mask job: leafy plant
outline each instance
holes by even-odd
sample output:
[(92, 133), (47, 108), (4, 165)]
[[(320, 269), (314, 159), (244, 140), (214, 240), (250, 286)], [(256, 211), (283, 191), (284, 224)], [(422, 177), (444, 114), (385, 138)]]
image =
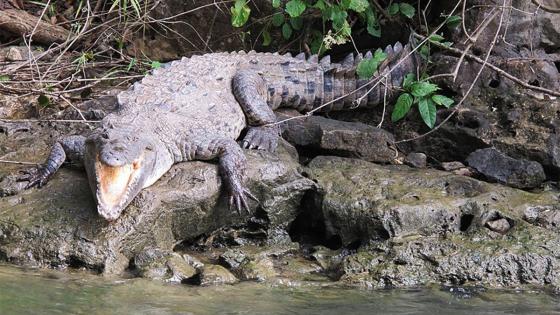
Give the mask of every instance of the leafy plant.
[(398, 13), (408, 18), (412, 18), (415, 14), (416, 12), (415, 8), (411, 5), (403, 2), (404, 3), (394, 3), (390, 5), (388, 9), (388, 13), (391, 15), (395, 15)]
[(440, 90), (439, 86), (426, 80), (416, 80), (414, 74), (408, 74), (404, 79), (402, 87), (404, 91), (398, 98), (393, 110), (391, 118), (393, 122), (397, 122), (406, 116), (409, 112), (413, 104), (417, 104), (419, 112), (424, 122), (428, 127), (432, 128), (435, 127), (437, 106), (442, 106), (448, 108), (452, 106), (454, 102), (453, 99), (437, 93), (436, 92)]
[(381, 49), (377, 49), (371, 58), (367, 58), (362, 60), (358, 65), (356, 71), (358, 75), (361, 79), (368, 79), (372, 77), (377, 70), (380, 63), (384, 61), (388, 56)]
[(234, 27), (241, 27), (248, 21), (250, 14), (251, 10), (248, 5), (248, 1), (246, 0), (236, 0), (234, 6), (230, 8), (231, 12), (231, 22)]

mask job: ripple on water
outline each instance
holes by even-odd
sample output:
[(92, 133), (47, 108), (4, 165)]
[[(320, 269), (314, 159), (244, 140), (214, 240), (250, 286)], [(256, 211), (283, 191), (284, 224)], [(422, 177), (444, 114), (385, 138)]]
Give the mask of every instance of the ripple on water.
[(308, 287), (291, 288), (246, 282), (234, 286), (202, 287), (168, 284), (140, 279), (123, 280), (113, 280), (82, 273), (68, 273), (40, 270), (27, 270), (0, 265), (0, 314), (194, 314), (198, 315), (213, 314), (353, 314), (451, 314), (455, 315), (492, 314), (560, 314), (560, 305), (557, 297), (538, 291), (525, 292), (505, 291), (466, 291), (462, 288), (398, 290), (369, 291), (363, 290)]

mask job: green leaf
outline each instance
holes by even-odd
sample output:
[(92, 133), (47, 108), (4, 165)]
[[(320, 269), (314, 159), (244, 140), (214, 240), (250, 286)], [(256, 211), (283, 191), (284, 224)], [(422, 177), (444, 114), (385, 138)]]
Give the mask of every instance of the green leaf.
[(406, 116), (406, 115), (409, 111), (413, 103), (413, 98), (411, 95), (407, 93), (403, 93), (398, 98), (393, 111), (391, 118), (393, 122), (396, 122)]
[(151, 69), (157, 69), (161, 67), (161, 63), (158, 61), (152, 61), (150, 65)]
[(401, 13), (402, 14), (407, 17), (410, 18), (412, 18), (415, 14), (415, 8), (411, 5), (407, 3), (399, 3), (399, 9)]
[(303, 19), (300, 17), (296, 17), (298, 18), (290, 18), (290, 23), (293, 29), (296, 30), (301, 30), (303, 26)]
[(396, 15), (399, 11), (399, 4), (397, 3), (393, 3), (388, 9), (389, 16), (390, 15)]
[(371, 35), (375, 37), (380, 37), (381, 35), (381, 29), (375, 12), (371, 7), (366, 11), (367, 27), (367, 32)]
[(131, 70), (136, 64), (137, 62), (136, 58), (131, 58), (131, 59), (127, 67), (127, 71), (126, 69), (127, 72)]
[(282, 32), (283, 38), (287, 40), (290, 39), (291, 36), (293, 31), (292, 30), (291, 26), (287, 23), (284, 23), (282, 27)]
[(445, 96), (441, 95), (433, 95), (432, 98), (433, 102), (434, 102), (439, 105), (448, 108), (454, 103), (454, 100)]
[(333, 26), (336, 30), (341, 29), (346, 21), (347, 17), (347, 12), (341, 9), (337, 6), (336, 6), (331, 9), (331, 13), (330, 18), (333, 23)]
[(456, 28), (461, 23), (462, 19), (460, 16), (454, 15), (453, 16), (449, 16), (446, 21), (446, 24), (448, 28)]
[(361, 79), (368, 79), (372, 77), (377, 70), (379, 64), (385, 60), (387, 56), (380, 48), (374, 54), (373, 58), (364, 59), (359, 63), (356, 70), (358, 75)]
[(443, 36), (436, 34), (434, 34), (430, 36), (429, 39), (432, 42), (438, 42), (438, 43), (443, 41), (445, 38)]
[(283, 13), (277, 13), (272, 16), (272, 24), (276, 27), (277, 27), (281, 26), (284, 22), (285, 18)]
[(428, 45), (424, 45), (420, 48), (419, 52), (423, 59), (428, 60), (430, 55), (430, 49)]
[(43, 94), (41, 94), (38, 98), (37, 100), (39, 105), (43, 107), (48, 107), (50, 104), (50, 98)]
[(356, 12), (360, 13), (365, 11), (369, 6), (369, 4), (367, 0), (351, 0), (348, 8)]
[(440, 89), (437, 85), (427, 82), (416, 82), (412, 84), (411, 88), (411, 92), (414, 96), (419, 97), (423, 97), (429, 95), (438, 90)]
[(297, 17), (301, 15), (305, 10), (306, 8), (306, 4), (301, 0), (290, 0), (290, 1), (286, 3), (286, 9), (285, 7), (286, 12), (291, 16), (289, 17)]
[(323, 0), (319, 0), (312, 6), (316, 8), (317, 8), (322, 11), (325, 11), (329, 5)]
[(0, 75), (0, 82), (5, 82), (10, 81), (10, 77), (7, 75)]
[(271, 35), (269, 31), (265, 29), (262, 34), (263, 36), (263, 41), (262, 45), (266, 47), (267, 46), (269, 46), (272, 40)]
[(230, 8), (231, 12), (231, 22), (232, 26), (237, 27), (241, 27), (248, 21), (250, 14), (251, 10), (248, 6), (247, 4), (247, 0), (236, 0), (234, 6)]
[(416, 79), (416, 75), (414, 73), (410, 73), (406, 75), (403, 81), (403, 86), (402, 84), (403, 89), (408, 90), (410, 90), (409, 89), (411, 85), (415, 80)]
[(434, 102), (429, 98), (421, 98), (418, 105), (420, 114), (423, 120), (428, 127), (432, 128), (435, 126), (436, 116), (436, 107)]
[(281, 1), (279, 0), (272, 0), (272, 4), (273, 8), (279, 8), (281, 4)]

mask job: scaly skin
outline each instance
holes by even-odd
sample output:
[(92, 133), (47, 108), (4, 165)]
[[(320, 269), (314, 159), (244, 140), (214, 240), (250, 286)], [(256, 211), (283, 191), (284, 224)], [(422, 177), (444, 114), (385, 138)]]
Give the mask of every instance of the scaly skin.
[[(84, 163), (92, 191), (96, 198), (99, 214), (108, 220), (115, 220), (140, 190), (151, 185), (178, 162), (219, 159), (219, 167), (229, 198), (230, 207), (240, 210), (248, 208), (247, 197), (254, 198), (244, 186), (245, 156), (236, 141), (244, 128), (249, 128), (240, 145), (245, 148), (275, 151), (279, 132), (273, 110), (282, 107), (293, 107), (304, 113), (368, 83), (355, 78), (355, 69), (362, 56), (349, 55), (341, 64), (332, 64), (328, 57), (318, 61), (315, 55), (306, 60), (302, 54), (295, 57), (266, 53), (235, 53), (217, 53), (181, 59), (153, 72), (128, 90), (118, 94), (119, 110), (103, 119), (101, 127), (88, 137), (74, 136), (60, 140), (55, 144), (47, 161), (34, 175), (23, 177), (29, 181), (28, 187), (44, 185), (68, 157)], [(394, 96), (394, 88), (400, 86), (405, 74), (416, 71), (417, 62), (414, 55), (407, 59), (388, 76), (387, 84), (373, 89), (358, 105), (354, 102), (369, 89), (367, 85), (355, 93), (324, 107), (322, 111), (346, 109), (352, 107), (380, 104), (385, 96), (389, 102)], [(389, 57), (380, 67), (378, 75), (384, 74), (411, 50), (398, 43), (393, 47), (389, 46), (385, 51)]]

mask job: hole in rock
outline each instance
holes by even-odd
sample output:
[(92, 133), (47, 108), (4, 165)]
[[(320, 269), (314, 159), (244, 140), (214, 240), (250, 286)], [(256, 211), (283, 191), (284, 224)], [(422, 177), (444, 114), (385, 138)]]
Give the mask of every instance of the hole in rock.
[(528, 84), (533, 86), (540, 87), (540, 83), (539, 81), (535, 79), (536, 80), (529, 81)]
[(489, 87), (494, 88), (498, 88), (500, 84), (500, 81), (495, 79), (493, 79), (488, 83)]
[(474, 217), (474, 215), (470, 214), (462, 214), (460, 218), (460, 231), (464, 232), (467, 231), (472, 224)]

